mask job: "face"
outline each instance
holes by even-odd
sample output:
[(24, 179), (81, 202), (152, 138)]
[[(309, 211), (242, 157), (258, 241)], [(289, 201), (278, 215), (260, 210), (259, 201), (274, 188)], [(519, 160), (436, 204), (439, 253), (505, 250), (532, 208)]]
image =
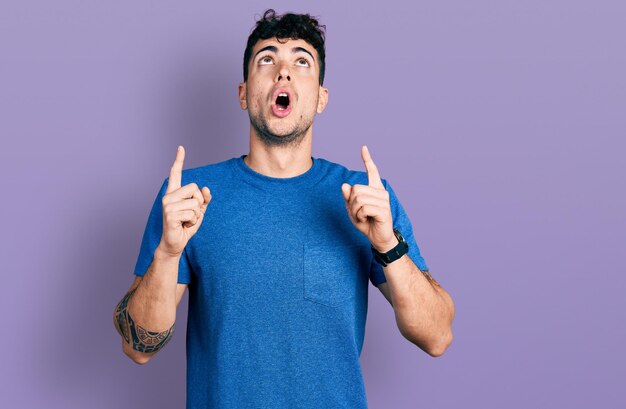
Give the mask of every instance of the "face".
[(239, 84), (239, 98), (241, 107), (248, 110), (253, 131), (268, 145), (287, 145), (298, 144), (306, 135), (310, 134), (315, 113), (322, 113), (327, 103), (328, 90), (319, 84), (319, 60), (316, 50), (304, 40), (291, 40), (281, 39), (282, 43), (275, 38), (258, 41), (254, 46), (248, 68), (247, 82)]

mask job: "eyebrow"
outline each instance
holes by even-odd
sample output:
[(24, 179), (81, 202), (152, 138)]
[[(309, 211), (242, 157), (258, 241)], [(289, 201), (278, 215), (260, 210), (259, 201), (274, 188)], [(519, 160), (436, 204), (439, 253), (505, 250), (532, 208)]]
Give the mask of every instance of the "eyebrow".
[[(294, 54), (298, 52), (304, 52), (310, 55), (314, 62), (316, 60), (315, 59), (311, 53), (307, 49), (297, 46), (299, 47), (294, 47), (291, 49), (291, 53)], [(262, 52), (266, 51), (270, 51), (276, 53), (278, 52), (277, 46), (269, 45), (260, 50), (255, 54), (254, 58), (256, 58), (256, 56)]]

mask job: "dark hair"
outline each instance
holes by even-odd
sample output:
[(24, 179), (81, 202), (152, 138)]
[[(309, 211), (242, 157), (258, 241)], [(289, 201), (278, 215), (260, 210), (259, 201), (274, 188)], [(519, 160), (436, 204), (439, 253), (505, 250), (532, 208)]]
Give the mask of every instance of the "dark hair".
[(249, 61), (251, 57), (253, 47), (258, 41), (276, 37), (280, 42), (280, 39), (301, 39), (312, 45), (315, 49), (319, 57), (319, 84), (323, 84), (325, 68), (325, 51), (324, 47), (325, 35), (325, 26), (319, 24), (318, 20), (308, 14), (299, 14), (287, 13), (282, 15), (276, 15), (274, 9), (267, 9), (261, 19), (256, 22), (256, 26), (248, 38), (244, 56), (243, 66), (244, 82), (247, 82)]

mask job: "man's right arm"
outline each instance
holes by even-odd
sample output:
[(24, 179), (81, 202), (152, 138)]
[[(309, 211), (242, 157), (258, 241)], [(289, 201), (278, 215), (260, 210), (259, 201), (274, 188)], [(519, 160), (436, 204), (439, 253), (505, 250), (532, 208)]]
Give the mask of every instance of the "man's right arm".
[(173, 334), (177, 308), (188, 284), (177, 284), (179, 258), (167, 254), (157, 247), (151, 264), (143, 277), (137, 276), (126, 295), (122, 299), (115, 308), (114, 319), (114, 324), (122, 339), (122, 347), (125, 354), (138, 364), (144, 364), (168, 343)]
[[(160, 192), (157, 198), (161, 197), (162, 218), (161, 238), (153, 254), (152, 261), (142, 278), (138, 276), (129, 291), (118, 304), (115, 310), (114, 325), (122, 337), (123, 350), (135, 363), (144, 364), (170, 341), (173, 333), (177, 307), (186, 288), (187, 284), (178, 284), (179, 263), (187, 243), (198, 230), (203, 220), (208, 205), (212, 199), (210, 189), (206, 186), (201, 189), (193, 182), (181, 187), (185, 152), (183, 147), (179, 145), (163, 197)], [(160, 209), (156, 201), (152, 211)], [(150, 230), (151, 217), (145, 232)], [(156, 219), (161, 218), (156, 212)], [(146, 253), (146, 247), (142, 247)]]

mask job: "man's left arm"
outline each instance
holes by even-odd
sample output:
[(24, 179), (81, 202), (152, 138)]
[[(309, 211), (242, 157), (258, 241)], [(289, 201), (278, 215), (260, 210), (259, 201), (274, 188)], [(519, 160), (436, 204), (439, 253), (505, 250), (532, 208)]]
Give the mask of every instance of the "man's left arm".
[[(404, 337), (432, 356), (441, 356), (453, 340), (451, 327), (454, 317), (454, 305), (450, 296), (431, 276), (422, 260), (424, 270), (420, 270), (408, 253), (382, 267), (387, 282), (377, 286), (391, 304), (394, 310), (398, 327)], [(390, 195), (385, 186), (366, 146), (362, 146), (361, 155), (366, 168), (368, 179), (368, 185), (343, 183), (341, 187), (348, 215), (354, 226), (368, 238), (372, 247), (384, 254), (400, 243), (393, 230), (394, 224), (390, 201)], [(408, 230), (400, 233), (408, 234), (411, 226), (408, 218), (404, 217), (401, 224)], [(413, 255), (419, 258), (419, 252), (412, 238), (410, 241)], [(400, 206), (394, 198), (397, 216), (400, 212)]]
[[(451, 327), (455, 312), (454, 304), (451, 297), (430, 274), (428, 270), (421, 271), (406, 253), (403, 256), (383, 267), (386, 282), (379, 284), (378, 288), (393, 307), (398, 327), (402, 335), (408, 340), (419, 347), (433, 357), (441, 356), (451, 344), (453, 337)], [(396, 246), (393, 244), (385, 248), (376, 249), (383, 253)], [(396, 238), (395, 244), (399, 243)]]

